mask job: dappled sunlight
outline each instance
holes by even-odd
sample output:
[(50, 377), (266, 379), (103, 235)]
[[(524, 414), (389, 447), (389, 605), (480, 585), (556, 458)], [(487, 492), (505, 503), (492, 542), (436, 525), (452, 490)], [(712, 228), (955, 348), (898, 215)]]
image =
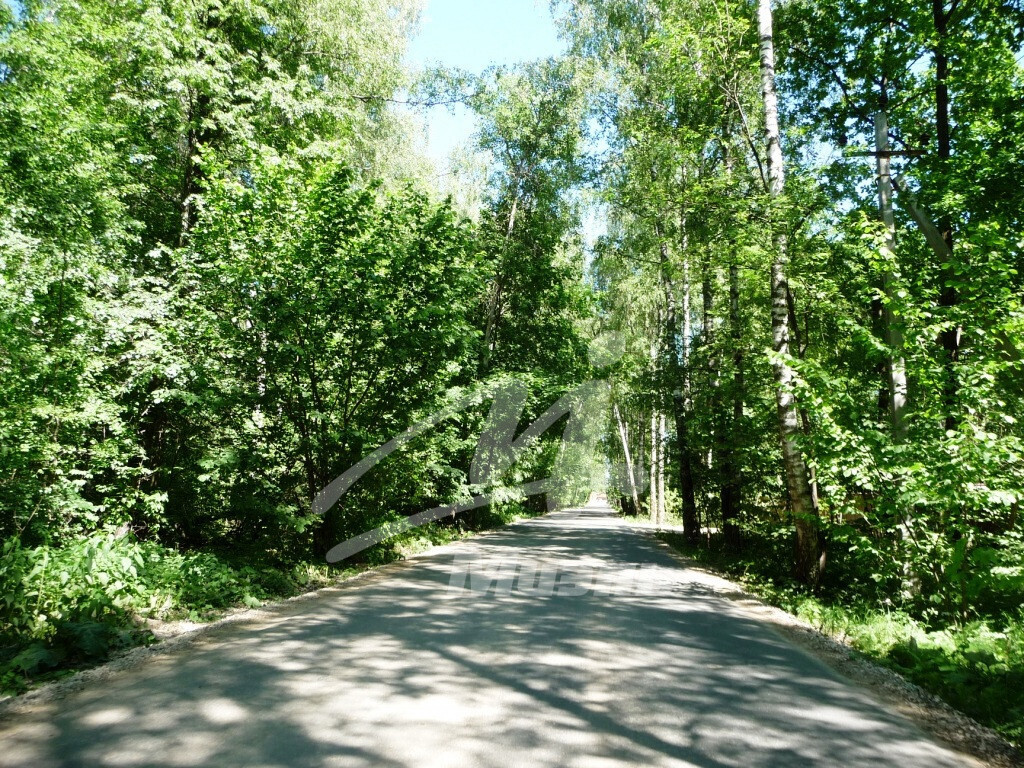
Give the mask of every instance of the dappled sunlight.
[[(961, 764), (913, 728), (782, 639), (738, 605), (715, 594), (729, 584), (681, 566), (648, 537), (627, 528), (609, 513), (589, 510), (582, 514), (560, 513), (414, 559), (382, 576), (308, 600), (276, 606), (248, 625), (216, 628), (197, 642), (72, 696), (10, 719), (0, 732), (5, 748), (2, 765), (170, 766), (200, 763), (219, 766), (687, 766), (891, 765), (936, 768)], [(459, 563), (502, 563), (526, 563), (529, 582), (546, 567), (597, 574), (601, 583), (633, 579), (628, 588), (579, 594), (532, 594), (515, 583), (450, 586)]]

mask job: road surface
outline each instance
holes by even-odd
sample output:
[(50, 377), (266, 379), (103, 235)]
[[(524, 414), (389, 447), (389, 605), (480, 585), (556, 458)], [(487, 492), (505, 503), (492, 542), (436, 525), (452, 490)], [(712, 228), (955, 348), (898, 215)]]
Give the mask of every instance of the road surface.
[(733, 601), (716, 594), (706, 575), (681, 565), (649, 535), (627, 527), (605, 508), (557, 513), (435, 551), (307, 600), (286, 603), (246, 623), (213, 628), (196, 641), (90, 684), (60, 701), (42, 702), (0, 721), (0, 766), (197, 766), (262, 768), (565, 767), (680, 766), (934, 768), (969, 765), (794, 645)]

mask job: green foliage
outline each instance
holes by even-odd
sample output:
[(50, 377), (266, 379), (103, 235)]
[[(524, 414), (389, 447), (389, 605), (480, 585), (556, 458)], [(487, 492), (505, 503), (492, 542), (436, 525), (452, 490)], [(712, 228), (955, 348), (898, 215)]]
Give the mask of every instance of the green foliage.
[[(489, 115), (487, 147), (517, 141), (516, 166), (495, 172), (489, 213), (475, 226), (429, 194), (407, 119), (391, 103), (409, 81), (401, 60), (419, 5), (411, 0), (329, 0), (149, 3), (43, 0), (14, 9), (0, 3), (0, 462), (0, 535), (4, 543), (0, 653), (5, 687), (17, 687), (48, 669), (76, 666), (143, 637), (140, 618), (202, 617), (232, 605), (250, 605), (330, 578), (326, 565), (310, 565), (348, 536), (469, 495), (466, 479), (486, 404), (440, 424), (377, 467), (323, 519), (311, 513), (314, 495), (357, 461), (474, 384), (479, 371), (515, 371), (534, 384), (527, 415), (534, 417), (587, 374), (582, 323), (590, 310), (569, 188), (576, 178), (582, 92), (574, 67), (560, 61), (495, 75), (475, 106)], [(387, 562), (405, 550), (504, 520), (503, 505), (416, 531), (364, 554), (365, 563)], [(555, 462), (556, 436), (549, 436), (526, 456), (509, 483), (546, 475)], [(511, 172), (521, 197), (513, 243), (500, 235)], [(500, 273), (504, 286), (490, 345), (485, 343), (491, 280)]]
[(5, 691), (16, 690), (53, 668), (73, 666), (104, 659), (113, 650), (149, 639), (141, 619), (163, 619), (186, 615), (198, 616), (236, 604), (255, 605), (273, 595), (291, 594), (298, 588), (295, 580), (278, 570), (231, 566), (207, 552), (185, 555), (168, 550), (153, 542), (142, 542), (105, 531), (72, 541), (62, 547), (24, 547), (17, 538), (5, 542), (0, 565), (0, 580), (3, 584), (3, 622), (0, 626), (0, 677)]
[(586, 374), (585, 342), (579, 325), (591, 315), (590, 296), (583, 283), (583, 253), (578, 237), (580, 210), (574, 187), (581, 181), (580, 153), (583, 139), (587, 70), (578, 60), (547, 60), (511, 69), (498, 69), (485, 78), (472, 102), (483, 123), (479, 146), (491, 156), (491, 170), (481, 222), (481, 233), (488, 255), (489, 283), (479, 325), (484, 329), (477, 373), (482, 377), (511, 372), (531, 376), (545, 387), (545, 396), (561, 394)]
[[(217, 510), (247, 514), (236, 523), (252, 537), (290, 536), (309, 527), (308, 510), (314, 495), (340, 473), (440, 404), (447, 389), (458, 382), (475, 349), (476, 330), (471, 320), (479, 286), (481, 256), (472, 230), (445, 205), (436, 205), (414, 191), (386, 192), (358, 184), (350, 170), (329, 166), (311, 173), (298, 164), (274, 161), (254, 165), (244, 180), (225, 173), (207, 192), (204, 213), (179, 274), (194, 291), (181, 306), (190, 315), (180, 341), (197, 354), (188, 375), (195, 383), (187, 394), (200, 400), (181, 402), (195, 423), (195, 477), (175, 494), (181, 512), (207, 531)], [(402, 482), (423, 500), (447, 500), (458, 482), (446, 471), (449, 436), (443, 431), (417, 443), (415, 461), (407, 453), (392, 460), (384, 474), (374, 473), (343, 503), (349, 510), (335, 512), (317, 536), (332, 545), (378, 524), (365, 511), (397, 496), (403, 504), (417, 504), (417, 497), (381, 482)], [(276, 511), (261, 520), (253, 519), (259, 503)], [(180, 472), (167, 480), (180, 484)]]
[[(608, 462), (632, 461), (633, 477), (613, 477), (614, 490), (662, 520), (681, 514), (691, 538), (725, 544), (700, 555), (729, 564), (774, 598), (1020, 738), (1020, 702), (1000, 680), (1019, 681), (1024, 587), (1023, 304), (1021, 3), (785, 2), (776, 16), (787, 184), (782, 196), (769, 196), (757, 34), (747, 3), (580, 0), (561, 1), (569, 55), (472, 76), (439, 72), (421, 90), (459, 94), (481, 117), (479, 143), (488, 164), (473, 224), (428, 194), (404, 119), (389, 103), (409, 83), (400, 63), (417, 4), (364, 0), (145, 3), (47, 0), (0, 12), (0, 504), (3, 686), (15, 688), (42, 671), (81, 663), (141, 637), (139, 618), (202, 614), (287, 593), (330, 577), (313, 559), (349, 536), (470, 495), (468, 472), (487, 407), (482, 402), (414, 440), (366, 476), (322, 519), (310, 507), (318, 491), (368, 453), (478, 383), (513, 374), (529, 384), (528, 420), (595, 372), (586, 361), (587, 337), (608, 329), (623, 334), (626, 355), (608, 370), (616, 409), (601, 444)], [(510, 489), (562, 469), (580, 496), (604, 473), (590, 456), (560, 454), (554, 429), (500, 480), (494, 506), (406, 533), (363, 554), (369, 565), (503, 521), (518, 507), (543, 508)], [(794, 521), (779, 451), (777, 396), (795, 397), (799, 449), (818, 493), (815, 513)], [(876, 181), (865, 157), (878, 111), (885, 109), (905, 186), (895, 196), (893, 244), (879, 220)], [(808, 524), (826, 542), (824, 578), (813, 596), (792, 580), (794, 532)], [(767, 276), (770, 264), (786, 268), (775, 309), (785, 301), (789, 355), (782, 358)], [(889, 413), (890, 370), (906, 373), (905, 427)], [(588, 255), (581, 234), (585, 201), (609, 224)], [(944, 234), (944, 249), (925, 237), (928, 217)], [(793, 370), (792, 384), (774, 384), (773, 364)]]
[[(156, 534), (179, 487), (167, 482), (167, 473), (189, 475), (192, 461), (226, 461), (224, 453), (177, 463), (194, 424), (182, 411), (212, 406), (194, 388), (195, 359), (203, 350), (182, 344), (191, 311), (178, 267), (185, 257), (177, 251), (199, 221), (203, 195), (217, 173), (248, 174), (252, 158), (262, 154), (350, 159), (390, 177), (407, 175), (395, 150), (402, 141), (396, 118), (382, 103), (404, 80), (400, 62), (413, 13), (409, 4), (356, 0), (320, 2), (182, 3), (144, 4), (47, 0), (26, 5), (16, 18), (5, 18), (0, 44), (0, 412), (0, 535), (20, 535), (26, 543), (58, 542), (104, 525), (129, 523), (146, 536)], [(364, 25), (375, 29), (373, 38), (353, 33)]]
[[(247, 563), (238, 553), (182, 552), (107, 531), (72, 541), (62, 547), (25, 547), (15, 538), (5, 542), (0, 560), (0, 584), (3, 596), (0, 630), (0, 693), (17, 693), (36, 681), (48, 679), (66, 670), (103, 660), (119, 649), (153, 640), (147, 628), (148, 620), (207, 620), (232, 607), (256, 607), (267, 601), (329, 584), (358, 570), (350, 568), (342, 571), (311, 563), (284, 565)], [(408, 531), (367, 553), (366, 562), (376, 566), (546, 511), (545, 506), (510, 502), (482, 508), (455, 521), (433, 523)]]
[[(780, 3), (775, 21), (786, 179), (785, 195), (768, 206), (757, 39), (749, 6), (651, 0), (567, 0), (561, 4), (574, 51), (601, 62), (593, 116), (606, 132), (594, 192), (608, 209), (608, 234), (597, 245), (593, 271), (602, 323), (628, 334), (630, 351), (614, 375), (620, 423), (610, 425), (605, 453), (615, 462), (630, 454), (644, 481), (660, 446), (667, 449), (669, 464), (652, 472), (683, 498), (692, 493), (700, 521), (688, 523), (710, 547), (691, 553), (729, 567), (775, 600), (829, 628), (1017, 739), (1021, 738), (1019, 609), (1023, 596), (1020, 504), (1024, 495), (1021, 368), (1022, 257), (1020, 188), (1008, 189), (1006, 179), (1024, 174), (1019, 136), (1024, 75), (1020, 65), (1021, 3), (869, 3), (851, 0)], [(790, 365), (796, 377), (780, 394), (794, 396), (800, 425), (797, 446), (817, 490), (815, 513), (806, 519), (823, 540), (824, 577), (814, 595), (793, 580), (795, 526), (781, 453), (771, 363)], [(892, 240), (880, 216), (874, 121), (885, 110), (892, 172), (904, 178), (894, 198)], [(771, 337), (767, 265), (785, 256), (788, 357), (777, 355), (782, 339)], [(906, 375), (902, 424), (890, 410), (894, 370)], [(926, 237), (929, 221), (940, 232), (943, 248)], [(612, 490), (628, 498), (631, 486), (622, 478)], [(677, 417), (655, 427), (662, 413)]]

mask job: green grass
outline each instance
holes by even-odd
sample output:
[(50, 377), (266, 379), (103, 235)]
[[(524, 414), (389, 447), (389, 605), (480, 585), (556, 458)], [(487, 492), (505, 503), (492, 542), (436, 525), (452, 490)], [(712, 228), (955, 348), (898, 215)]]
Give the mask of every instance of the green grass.
[(679, 533), (665, 533), (658, 536), (679, 552), (743, 584), (753, 594), (804, 619), (823, 632), (843, 640), (862, 655), (897, 672), (983, 724), (998, 731), (1018, 748), (1024, 745), (1024, 613), (1005, 614), (993, 620), (971, 622), (962, 625), (930, 626), (904, 611), (834, 591), (819, 595), (808, 594), (770, 562), (759, 567), (757, 559), (712, 548), (687, 546)]

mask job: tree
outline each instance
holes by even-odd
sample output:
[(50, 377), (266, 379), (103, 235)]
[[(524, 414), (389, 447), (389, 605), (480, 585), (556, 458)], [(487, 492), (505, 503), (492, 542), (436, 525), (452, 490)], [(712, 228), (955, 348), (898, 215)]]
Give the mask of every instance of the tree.
[[(793, 391), (795, 374), (788, 359), (790, 354), (790, 317), (788, 305), (789, 284), (787, 276), (787, 237), (783, 228), (777, 224), (774, 235), (775, 257), (771, 265), (772, 329), (773, 366), (776, 380), (776, 399), (787, 487), (797, 532), (795, 571), (798, 578), (806, 583), (818, 584), (824, 567), (825, 554), (822, 534), (818, 526), (816, 503), (812, 496), (807, 467), (799, 446), (800, 423)], [(758, 11), (762, 84), (768, 164), (768, 192), (774, 203), (778, 203), (785, 193), (785, 179), (778, 114), (775, 74), (774, 32), (770, 0), (759, 0)]]
[[(201, 397), (228, 406), (224, 419), (213, 423), (223, 437), (204, 450), (229, 451), (241, 423), (252, 423), (254, 431), (241, 442), (253, 455), (236, 455), (232, 461), (261, 467), (280, 505), (290, 505), (297, 523), (308, 517), (315, 494), (376, 446), (404, 430), (419, 412), (436, 406), (469, 365), (476, 342), (472, 319), (480, 279), (481, 257), (473, 231), (445, 205), (436, 206), (414, 192), (381, 193), (377, 188), (359, 186), (351, 170), (329, 167), (312, 177), (291, 165), (270, 165), (243, 181), (226, 178), (208, 191), (207, 209), (196, 233), (196, 252), (186, 266), (193, 285), (202, 293), (203, 321), (189, 331), (209, 349), (196, 377), (215, 385)], [(321, 552), (375, 524), (348, 496), (345, 504), (336, 506), (317, 528), (316, 543)], [(381, 488), (361, 487), (360, 493), (372, 494)], [(233, 471), (223, 481), (237, 484)], [(242, 382), (255, 382), (255, 388), (238, 386)], [(417, 495), (432, 497), (424, 487)]]
[(580, 246), (573, 234), (579, 218), (572, 195), (580, 174), (577, 161), (581, 140), (585, 74), (573, 60), (547, 60), (509, 71), (498, 69), (486, 76), (472, 103), (483, 120), (479, 146), (494, 159), (485, 206), (481, 217), (493, 271), (483, 315), (483, 342), (478, 373), (545, 371), (562, 384), (575, 380), (586, 356), (577, 326), (588, 310), (585, 296), (581, 292)]

